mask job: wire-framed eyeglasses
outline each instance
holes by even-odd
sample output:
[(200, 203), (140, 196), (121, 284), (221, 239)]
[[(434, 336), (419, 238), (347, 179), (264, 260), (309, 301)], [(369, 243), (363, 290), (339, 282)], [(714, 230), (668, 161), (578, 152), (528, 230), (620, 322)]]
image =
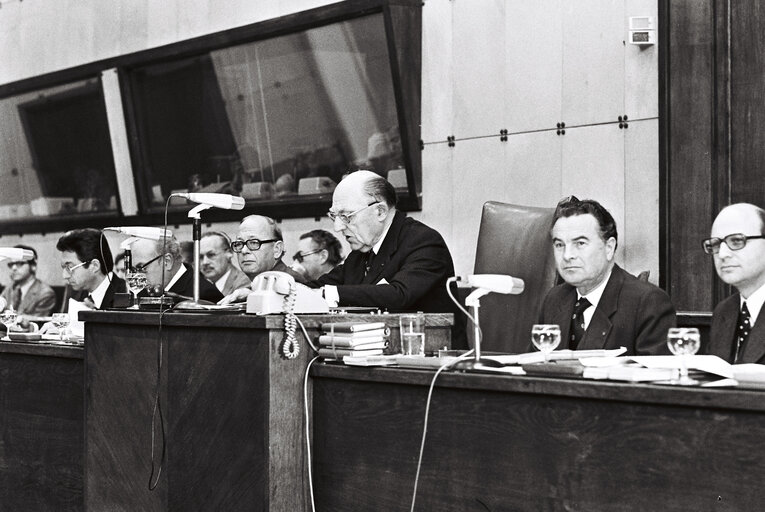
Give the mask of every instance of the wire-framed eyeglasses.
[(330, 210), (327, 214), (330, 219), (334, 222), (334, 221), (339, 219), (343, 224), (348, 224), (352, 221), (352, 217), (364, 210), (372, 206), (380, 203), (380, 201), (375, 201), (353, 212), (349, 213), (337, 213)]
[(298, 252), (294, 254), (293, 259), (294, 260), (300, 263), (302, 263), (305, 257), (314, 254), (321, 252), (325, 248), (320, 248), (315, 250), (306, 252), (302, 252), (298, 251)]
[(738, 233), (728, 235), (721, 239), (716, 237), (710, 238), (703, 241), (702, 244), (705, 253), (710, 254), (715, 254), (719, 253), (721, 244), (724, 242), (729, 249), (733, 251), (737, 251), (742, 249), (747, 245), (747, 240), (754, 239), (763, 239), (765, 236), (761, 235), (746, 235)]
[(68, 275), (72, 275), (73, 271), (76, 269), (89, 264), (91, 262), (89, 261), (85, 261), (87, 262), (82, 262), (76, 265), (72, 265), (69, 263), (61, 265), (61, 269)]
[(162, 257), (161, 253), (147, 262), (142, 264), (138, 264), (134, 265), (134, 271), (137, 272), (144, 273), (149, 265)]

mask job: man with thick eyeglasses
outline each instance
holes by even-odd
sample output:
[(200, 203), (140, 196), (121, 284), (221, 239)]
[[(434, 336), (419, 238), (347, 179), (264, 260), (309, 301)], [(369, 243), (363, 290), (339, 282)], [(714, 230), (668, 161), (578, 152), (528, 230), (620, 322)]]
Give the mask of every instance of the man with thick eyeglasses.
[(9, 261), (7, 265), (12, 284), (2, 292), (2, 298), (5, 299), (6, 308), (13, 308), (19, 316), (17, 322), (24, 328), (28, 327), (28, 322), (23, 316), (49, 316), (55, 306), (56, 298), (54, 290), (48, 285), (39, 280), (36, 276), (37, 262), (37, 253), (34, 248), (24, 245), (18, 245), (14, 247), (30, 250), (34, 258), (27, 260)]
[[(194, 271), (193, 267), (183, 262), (181, 247), (175, 236), (165, 239), (161, 238), (157, 240), (139, 239), (133, 242), (131, 246), (133, 266), (135, 270), (145, 272), (149, 287), (159, 288), (158, 293), (161, 289), (164, 282), (164, 290), (183, 297), (191, 298), (194, 294)], [(223, 298), (223, 294), (211, 283), (201, 276), (199, 282), (199, 299), (214, 303)], [(145, 296), (149, 291), (145, 290), (140, 293)]]
[[(302, 275), (289, 268), (282, 260), (285, 253), (283, 237), (281, 230), (275, 220), (269, 217), (257, 215), (251, 215), (244, 218), (240, 224), (236, 239), (230, 243), (232, 251), (237, 254), (239, 265), (241, 269), (251, 281), (259, 274), (268, 271), (278, 271), (290, 274), (297, 282), (305, 284), (306, 280)], [(225, 297), (220, 303), (225, 304), (244, 301), (252, 290), (248, 287), (238, 289)]]
[[(334, 223), (334, 230), (345, 238), (352, 250), (344, 262), (311, 284), (324, 287), (325, 299), (343, 306), (372, 306), (393, 312), (412, 311), (435, 312), (455, 312), (456, 308), (450, 299), (445, 288), (446, 280), (454, 274), (452, 257), (446, 244), (438, 232), (398, 211), (396, 207), (397, 199), (394, 187), (385, 179), (371, 171), (361, 170), (349, 175), (339, 183), (333, 194), (332, 206), (328, 215)], [(457, 349), (466, 346), (463, 315), (455, 313), (455, 328), (453, 332), (453, 344)]]
[(234, 263), (234, 254), (230, 246), (230, 239), (224, 232), (208, 231), (202, 235), (200, 242), (200, 270), (207, 280), (214, 284), (225, 297), (237, 289), (250, 286), (251, 281)]
[(709, 345), (703, 352), (719, 356), (731, 363), (765, 363), (765, 321), (758, 321), (765, 299), (765, 210), (752, 204), (738, 203), (723, 208), (712, 224), (711, 238), (703, 241), (704, 252), (713, 256), (716, 272), (722, 281), (734, 287), (738, 292), (719, 303), (714, 310)]
[(113, 274), (113, 257), (107, 241), (100, 230), (91, 228), (85, 228), (69, 231), (58, 240), (56, 248), (60, 253), (60, 262), (63, 278), (72, 292), (65, 292), (62, 308), (62, 312), (68, 312), (68, 298), (87, 303), (98, 310), (113, 307), (115, 293), (127, 293), (126, 282)]
[(329, 272), (342, 261), (342, 246), (338, 239), (328, 231), (317, 229), (301, 235), (299, 241), (299, 250), (293, 257), (293, 270), (302, 273), (309, 280), (314, 280)]

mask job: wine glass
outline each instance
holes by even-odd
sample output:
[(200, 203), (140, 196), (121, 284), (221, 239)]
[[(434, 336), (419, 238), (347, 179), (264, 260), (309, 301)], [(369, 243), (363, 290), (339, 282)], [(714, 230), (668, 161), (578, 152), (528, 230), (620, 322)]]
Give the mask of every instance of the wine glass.
[(547, 362), (549, 353), (553, 351), (560, 344), (561, 338), (560, 326), (553, 324), (536, 324), (532, 326), (531, 334), (533, 345), (543, 353), (544, 361)]
[(64, 336), (65, 331), (70, 321), (70, 317), (68, 313), (54, 313), (51, 320), (53, 324), (58, 328), (61, 342), (65, 341)]
[(17, 314), (15, 310), (11, 307), (2, 312), (0, 315), (0, 320), (6, 327), (7, 331), (6, 336), (10, 338), (10, 328), (16, 323), (17, 319)]
[(675, 355), (681, 357), (681, 366), (680, 377), (676, 384), (683, 385), (692, 385), (698, 383), (689, 377), (686, 360), (686, 356), (695, 354), (698, 350), (700, 346), (700, 335), (697, 328), (669, 328), (667, 336), (667, 344), (671, 352)]
[(139, 309), (138, 302), (138, 294), (147, 287), (147, 275), (143, 272), (127, 272), (125, 278), (129, 289), (133, 295), (133, 305), (127, 309), (135, 310)]

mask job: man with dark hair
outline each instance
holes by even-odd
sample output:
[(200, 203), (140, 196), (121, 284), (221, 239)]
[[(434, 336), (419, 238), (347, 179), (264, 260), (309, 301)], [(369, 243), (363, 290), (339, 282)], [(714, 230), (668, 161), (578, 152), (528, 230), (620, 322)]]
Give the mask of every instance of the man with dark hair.
[(112, 308), (114, 301), (114, 293), (127, 293), (126, 282), (112, 273), (113, 265), (112, 254), (107, 241), (100, 230), (88, 228), (69, 231), (58, 240), (56, 247), (60, 253), (62, 276), (67, 285), (74, 291), (70, 294), (66, 292), (62, 311), (68, 311), (68, 297), (83, 302), (87, 299), (87, 303), (98, 309)]
[(318, 229), (300, 235), (299, 250), (293, 257), (293, 269), (304, 274), (308, 280), (314, 280), (330, 271), (342, 261), (342, 245), (336, 237), (327, 231)]
[[(278, 271), (286, 273), (292, 276), (296, 282), (305, 283), (305, 278), (300, 274), (292, 270), (283, 262), (282, 258), (285, 252), (282, 232), (275, 220), (269, 217), (257, 215), (251, 215), (244, 218), (240, 224), (238, 233), (236, 238), (231, 244), (232, 251), (237, 254), (239, 264), (242, 270), (251, 281), (258, 275), (267, 271)], [(222, 304), (237, 302), (245, 300), (251, 291), (249, 287), (237, 289), (222, 300)]]
[(200, 241), (200, 269), (205, 278), (215, 285), (224, 296), (228, 295), (237, 289), (247, 287), (251, 284), (251, 280), (234, 264), (234, 254), (230, 247), (230, 240), (226, 233), (211, 231), (203, 234)]
[[(194, 269), (189, 265), (184, 263), (180, 244), (174, 236), (166, 239), (162, 238), (158, 240), (138, 239), (131, 244), (133, 268), (137, 271), (146, 272), (148, 287), (161, 287), (164, 282), (164, 290), (183, 297), (193, 298), (194, 292)], [(223, 298), (223, 294), (211, 283), (200, 275), (199, 284), (199, 298), (214, 303)], [(148, 292), (144, 291), (144, 295)]]
[(711, 237), (703, 242), (705, 253), (713, 255), (716, 272), (722, 281), (734, 287), (738, 291), (719, 303), (714, 310), (709, 343), (704, 352), (718, 356), (731, 363), (765, 363), (765, 321), (759, 321), (759, 315), (765, 302), (765, 210), (752, 204), (740, 203), (725, 207), (714, 220), (711, 231)]
[[(50, 286), (42, 282), (36, 277), (37, 261), (37, 253), (34, 248), (24, 245), (18, 245), (14, 247), (32, 251), (33, 259), (10, 261), (7, 264), (12, 285), (3, 291), (2, 296), (5, 300), (6, 308), (13, 308), (18, 315), (37, 316), (49, 316), (54, 308), (56, 300), (55, 293)], [(23, 327), (25, 323), (23, 319), (20, 323)]]
[(453, 343), (457, 349), (465, 346), (464, 319), (457, 311), (445, 288), (446, 280), (455, 274), (451, 254), (440, 234), (422, 223), (407, 217), (396, 209), (396, 192), (392, 185), (382, 177), (370, 171), (361, 170), (350, 174), (335, 189), (331, 208), (328, 214), (333, 221), (335, 231), (342, 234), (353, 250), (344, 262), (312, 283), (323, 288), (324, 295), (328, 302), (346, 306), (371, 306), (391, 311), (455, 312), (455, 328), (453, 332)]
[(562, 342), (559, 348), (582, 349), (610, 349), (626, 346), (628, 355), (652, 355), (669, 353), (666, 343), (667, 330), (676, 324), (675, 310), (666, 293), (654, 285), (639, 280), (616, 265), (614, 260), (618, 236), (614, 219), (604, 207), (594, 200), (579, 200), (572, 196), (559, 204), (554, 216), (551, 232), (554, 254), (558, 272), (565, 282), (550, 290), (544, 300), (540, 316), (540, 323), (560, 325)]

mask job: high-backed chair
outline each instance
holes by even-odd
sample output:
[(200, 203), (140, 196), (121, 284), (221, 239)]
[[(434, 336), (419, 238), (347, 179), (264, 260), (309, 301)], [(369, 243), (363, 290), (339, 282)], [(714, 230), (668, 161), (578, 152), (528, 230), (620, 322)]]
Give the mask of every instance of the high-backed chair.
[(555, 209), (523, 206), (494, 202), (488, 202), (484, 204), (478, 239), (474, 274), (504, 274), (523, 279), (525, 283), (524, 292), (519, 295), (506, 295), (491, 293), (480, 299), (479, 320), (483, 335), (482, 350), (515, 353), (529, 351), (531, 346), (530, 334), (532, 325), (536, 323), (543, 298), (549, 289), (554, 285), (556, 273), (551, 241), (549, 232)]

